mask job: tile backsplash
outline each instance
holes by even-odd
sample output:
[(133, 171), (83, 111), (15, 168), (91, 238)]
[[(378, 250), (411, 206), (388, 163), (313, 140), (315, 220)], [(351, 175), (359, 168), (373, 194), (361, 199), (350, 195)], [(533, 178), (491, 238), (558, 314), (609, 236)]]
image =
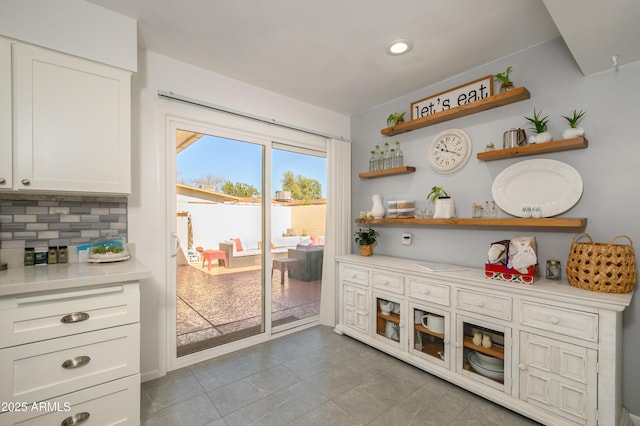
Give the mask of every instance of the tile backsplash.
[(51, 195), (28, 195), (0, 194), (0, 249), (22, 249), (26, 247), (71, 246), (84, 244), (106, 236), (122, 237), (127, 241), (127, 197), (103, 197)]

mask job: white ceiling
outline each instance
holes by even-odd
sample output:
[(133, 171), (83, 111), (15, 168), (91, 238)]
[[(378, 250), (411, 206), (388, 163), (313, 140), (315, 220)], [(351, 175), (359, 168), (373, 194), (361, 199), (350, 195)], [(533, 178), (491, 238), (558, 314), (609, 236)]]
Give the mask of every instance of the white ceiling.
[[(584, 73), (589, 74), (612, 68), (611, 56), (617, 53), (621, 64), (640, 60), (640, 24), (640, 3), (636, 0), (370, 0), (271, 0), (267, 1), (217, 0), (88, 0), (93, 3), (136, 19), (138, 23), (138, 42), (141, 47), (296, 99), (347, 115), (355, 114), (523, 49), (552, 39), (562, 35)], [(388, 56), (384, 50), (386, 44), (396, 38), (408, 38), (414, 42), (413, 52), (403, 56)]]

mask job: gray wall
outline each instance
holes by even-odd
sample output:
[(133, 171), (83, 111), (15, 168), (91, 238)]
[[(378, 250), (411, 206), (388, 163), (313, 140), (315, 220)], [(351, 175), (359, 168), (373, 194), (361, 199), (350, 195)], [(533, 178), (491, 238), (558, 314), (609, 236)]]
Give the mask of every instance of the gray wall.
[[(588, 77), (582, 75), (562, 39), (557, 39), (469, 71), (452, 79), (439, 83), (352, 117), (353, 163), (352, 190), (352, 212), (371, 210), (372, 194), (382, 194), (386, 200), (413, 199), (422, 207), (427, 206), (425, 197), (433, 185), (442, 185), (455, 200), (458, 217), (471, 217), (471, 203), (492, 200), (491, 189), (494, 178), (506, 167), (526, 159), (549, 158), (569, 163), (581, 174), (584, 186), (582, 198), (564, 217), (588, 217), (587, 232), (597, 241), (603, 242), (621, 234), (629, 236), (636, 244), (640, 244), (639, 212), (640, 150), (638, 137), (640, 62), (621, 66), (618, 72), (612, 70)], [(377, 226), (382, 238), (373, 251), (377, 254), (446, 262), (481, 268), (491, 242), (520, 235), (534, 235), (537, 239), (539, 260), (542, 264), (548, 259), (560, 259), (564, 268), (575, 231), (492, 228), (476, 230), (468, 228), (403, 226)], [(509, 65), (513, 66), (512, 79), (516, 86), (524, 86), (530, 91), (532, 99), (388, 138), (380, 135), (380, 129), (386, 127), (386, 118), (391, 112), (406, 111), (408, 117), (410, 103), (484, 76), (501, 72)], [(487, 162), (478, 161), (475, 156), (490, 141), (500, 148), (503, 132), (514, 127), (529, 128), (523, 116), (531, 116), (534, 107), (551, 117), (549, 129), (555, 139), (562, 139), (562, 132), (567, 126), (561, 115), (569, 115), (574, 108), (586, 110), (587, 114), (580, 123), (589, 142), (588, 149)], [(640, 414), (640, 362), (637, 355), (640, 351), (640, 303), (636, 296), (624, 314), (623, 345), (623, 403), (628, 410), (636, 415)], [(471, 160), (463, 169), (448, 175), (437, 174), (428, 167), (427, 148), (436, 134), (448, 128), (461, 128), (471, 136), (474, 151)], [(416, 166), (417, 172), (412, 174), (360, 180), (357, 174), (368, 169), (369, 152), (375, 144), (400, 140), (406, 164)], [(409, 246), (400, 245), (402, 232), (412, 232), (413, 244)]]

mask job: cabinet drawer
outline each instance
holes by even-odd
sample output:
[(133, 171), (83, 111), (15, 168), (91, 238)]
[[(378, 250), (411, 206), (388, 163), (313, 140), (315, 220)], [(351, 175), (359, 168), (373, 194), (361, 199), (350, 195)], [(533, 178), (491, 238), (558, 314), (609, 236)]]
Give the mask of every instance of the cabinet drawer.
[(346, 281), (368, 286), (369, 284), (368, 270), (352, 267), (353, 266), (342, 265), (340, 279)]
[(66, 292), (2, 298), (0, 302), (0, 348), (76, 334), (116, 326), (139, 322), (139, 291), (137, 282), (120, 285)]
[(392, 292), (400, 294), (404, 294), (404, 277), (396, 275), (384, 274), (376, 272), (373, 272), (372, 277), (372, 284), (374, 288), (381, 289)]
[(520, 307), (521, 316), (520, 323), (524, 325), (565, 335), (596, 342), (598, 341), (598, 314), (579, 311), (525, 301), (522, 301)]
[(512, 316), (512, 299), (507, 297), (498, 296), (493, 294), (481, 293), (465, 290), (457, 289), (456, 302), (458, 308), (496, 318), (507, 320), (511, 320)]
[(408, 278), (408, 290), (409, 296), (419, 299), (447, 306), (450, 306), (450, 288), (446, 285), (424, 280), (420, 280), (412, 278)]
[(0, 377), (8, 378), (0, 388), (0, 401), (40, 401), (77, 390), (139, 373), (139, 323), (123, 326), (8, 348), (0, 350)]
[(68, 418), (74, 416), (84, 416), (88, 414), (87, 425), (116, 425), (137, 426), (140, 422), (140, 376), (136, 374), (128, 377), (41, 402), (35, 404), (29, 403), (19, 407), (11, 411), (0, 415), (0, 425), (40, 426), (60, 425)]

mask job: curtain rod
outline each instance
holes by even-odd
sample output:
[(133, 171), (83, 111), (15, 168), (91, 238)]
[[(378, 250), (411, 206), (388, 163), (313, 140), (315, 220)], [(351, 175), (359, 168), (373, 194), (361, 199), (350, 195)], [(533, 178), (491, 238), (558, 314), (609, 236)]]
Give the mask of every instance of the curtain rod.
[(256, 121), (305, 133), (326, 138), (338, 139), (349, 143), (350, 141), (340, 136), (332, 135), (303, 128), (297, 126), (258, 116), (230, 109), (225, 107), (186, 97), (168, 91), (158, 90), (158, 96), (164, 98), (198, 106), (213, 110)]

